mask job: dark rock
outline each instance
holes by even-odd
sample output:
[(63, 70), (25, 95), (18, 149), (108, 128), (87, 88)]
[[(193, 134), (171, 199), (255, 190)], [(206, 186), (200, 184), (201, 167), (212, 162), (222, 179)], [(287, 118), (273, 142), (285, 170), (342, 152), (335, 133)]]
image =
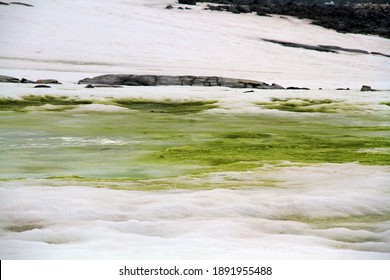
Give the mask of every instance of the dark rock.
[(35, 7), (33, 5), (20, 2), (10, 2), (10, 4), (19, 5), (25, 6), (28, 7)]
[(247, 5), (236, 5), (235, 7), (238, 12), (243, 13), (250, 13), (252, 12), (251, 8)]
[(61, 84), (61, 83), (57, 81), (59, 80), (51, 79), (39, 79), (41, 80), (37, 80), (36, 83), (39, 84)]
[(168, 5), (164, 8), (169, 9), (173, 9), (173, 6), (172, 5)]
[(184, 8), (183, 7), (179, 7), (176, 9), (184, 10)]
[(247, 90), (249, 91), (244, 91), (244, 93), (254, 93), (254, 90)]
[(23, 78), (19, 81), (22, 83), (34, 83), (36, 82)]
[(123, 86), (117, 85), (100, 84), (94, 84), (92, 85), (90, 84), (85, 87), (86, 88), (123, 88)]
[(333, 29), (345, 33), (345, 32), (367, 34), (372, 34), (388, 38), (390, 38), (390, 5), (386, 4), (374, 4), (370, 3), (360, 4), (334, 5), (317, 5), (310, 1), (295, 0), (290, 1), (282, 0), (275, 1), (261, 0), (197, 0), (197, 2), (207, 2), (211, 3), (222, 4), (233, 7), (230, 9), (219, 9), (221, 10), (236, 13), (240, 13), (239, 9), (234, 8), (235, 5), (247, 5), (252, 11), (256, 11), (258, 15), (263, 16), (271, 14), (294, 16), (298, 18), (305, 18), (310, 19), (312, 23), (327, 28)]
[(0, 83), (20, 83), (20, 80), (14, 77), (8, 76), (0, 75)]
[(34, 86), (34, 88), (52, 88), (50, 86), (46, 85), (38, 85)]
[(303, 87), (287, 87), (287, 90), (311, 90), (309, 88)]
[(335, 90), (351, 90), (348, 88), (338, 88)]
[(371, 86), (364, 85), (362, 86), (360, 91), (375, 91), (375, 90), (371, 88)]
[(178, 3), (181, 4), (192, 5), (196, 5), (196, 0), (179, 0)]
[(0, 2), (0, 5), (9, 5), (9, 3), (4, 2)]
[(370, 54), (374, 55), (378, 55), (388, 57), (390, 57), (390, 55), (385, 54), (378, 52), (371, 52)]
[(319, 47), (328, 49), (333, 50), (343, 51), (348, 52), (354, 53), (367, 54), (371, 54), (367, 51), (358, 49), (354, 49), (344, 48), (337, 46), (323, 45), (319, 45)]
[(323, 47), (310, 45), (297, 43), (283, 41), (267, 39), (261, 39), (264, 41), (279, 44), (283, 46), (297, 48), (301, 48), (305, 49), (318, 51), (322, 52), (326, 52), (337, 53), (335, 50)]
[(236, 7), (232, 6), (228, 6), (227, 10), (235, 14), (240, 14), (240, 13)]

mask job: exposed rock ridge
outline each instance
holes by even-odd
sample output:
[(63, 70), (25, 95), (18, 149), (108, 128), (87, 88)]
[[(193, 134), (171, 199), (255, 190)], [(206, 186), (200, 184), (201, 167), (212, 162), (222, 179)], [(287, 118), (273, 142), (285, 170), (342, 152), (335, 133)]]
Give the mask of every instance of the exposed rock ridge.
[(276, 84), (269, 85), (269, 84), (262, 82), (253, 80), (230, 78), (211, 76), (180, 76), (158, 75), (138, 75), (116, 74), (106, 74), (108, 75), (103, 75), (92, 78), (86, 78), (79, 81), (78, 84), (96, 84), (136, 86), (203, 86), (210, 87), (217, 86), (233, 88), (246, 88), (269, 89), (280, 89), (284, 88)]
[(365, 50), (357, 49), (345, 48), (337, 46), (327, 45), (312, 45), (282, 41), (262, 38), (261, 40), (272, 43), (278, 44), (283, 46), (296, 48), (300, 48), (317, 51), (324, 52), (339, 53), (340, 51), (345, 52), (361, 54), (365, 54), (378, 55), (388, 57), (390, 57), (390, 55), (377, 52), (370, 52)]

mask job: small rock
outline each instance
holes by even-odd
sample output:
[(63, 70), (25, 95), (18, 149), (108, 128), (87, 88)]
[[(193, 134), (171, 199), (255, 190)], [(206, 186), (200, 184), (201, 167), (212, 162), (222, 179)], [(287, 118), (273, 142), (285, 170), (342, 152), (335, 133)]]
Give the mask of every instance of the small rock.
[(51, 79), (39, 79), (41, 80), (37, 80), (36, 83), (39, 84), (61, 84), (61, 83), (57, 81), (59, 80)]
[(288, 90), (311, 90), (309, 88), (303, 87), (287, 87)]
[(362, 86), (360, 91), (373, 91), (373, 88), (372, 90), (371, 86), (364, 85)]
[(164, 8), (167, 9), (173, 9), (173, 6), (172, 5), (168, 5)]
[(38, 85), (34, 86), (34, 88), (52, 88), (50, 86), (46, 85)]
[(95, 88), (93, 85), (89, 84), (86, 86), (84, 87), (86, 88)]
[(35, 82), (30, 80), (23, 78), (19, 81), (22, 83), (33, 83)]
[(254, 93), (254, 90), (247, 90), (249, 91), (244, 91), (244, 93)]
[(351, 90), (348, 88), (338, 88), (335, 90)]
[(0, 5), (10, 5), (8, 3), (4, 2), (0, 2)]

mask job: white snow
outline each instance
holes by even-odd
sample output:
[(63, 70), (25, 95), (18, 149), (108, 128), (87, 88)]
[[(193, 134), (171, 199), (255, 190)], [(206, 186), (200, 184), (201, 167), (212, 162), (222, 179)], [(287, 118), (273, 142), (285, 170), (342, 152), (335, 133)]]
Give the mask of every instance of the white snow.
[(90, 76), (109, 73), (213, 75), (254, 79), (270, 83), (274, 82), (287, 86), (303, 86), (329, 88), (342, 87), (358, 88), (365, 83), (377, 88), (390, 89), (388, 75), (390, 68), (389, 58), (378, 56), (347, 53), (333, 54), (285, 47), (262, 41), (263, 38), (317, 45), (334, 45), (346, 48), (354, 48), (390, 54), (390, 41), (379, 37), (351, 34), (343, 34), (317, 26), (311, 25), (307, 21), (288, 17), (261, 17), (253, 14), (237, 15), (231, 13), (207, 11), (203, 10), (205, 4), (199, 4), (191, 10), (165, 9), (166, 5), (176, 1), (159, 0), (115, 1), (93, 0), (76, 1), (32, 0), (24, 2), (35, 5), (31, 8), (17, 5), (0, 6), (0, 33), (1, 73), (6, 75), (23, 76), (32, 79), (47, 78), (56, 78), (62, 81), (71, 82)]
[[(55, 188), (51, 183), (31, 180), (5, 182), (0, 189), (0, 199), (1, 223), (6, 229), (18, 224), (30, 227), (19, 232), (2, 231), (0, 240), (1, 258), (54, 259), (254, 259), (262, 258), (283, 259), (388, 259), (390, 255), (390, 238), (389, 221), (384, 219), (378, 221), (374, 218), (390, 211), (387, 180), (390, 171), (388, 167), (368, 167), (355, 164), (326, 164), (307, 167), (262, 168), (246, 173), (225, 173), (220, 175), (236, 177), (241, 187), (250, 182), (259, 182), (256, 189), (187, 191), (181, 190), (140, 192), (136, 191), (120, 191), (69, 185)], [(274, 188), (261, 186), (260, 178), (280, 180), (280, 186)], [(353, 219), (363, 215), (373, 216), (372, 222), (361, 221), (362, 229), (355, 228), (360, 222)], [(183, 183), (190, 179), (182, 177)]]

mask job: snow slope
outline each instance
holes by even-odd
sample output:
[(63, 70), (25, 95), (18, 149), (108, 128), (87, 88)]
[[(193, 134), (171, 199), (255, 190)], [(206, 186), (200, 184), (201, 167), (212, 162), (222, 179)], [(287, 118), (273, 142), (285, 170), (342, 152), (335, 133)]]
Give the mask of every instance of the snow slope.
[[(274, 82), (287, 86), (291, 85), (328, 88), (341, 87), (359, 88), (364, 83), (377, 88), (386, 89), (390, 88), (388, 76), (390, 69), (389, 58), (381, 56), (347, 53), (333, 54), (285, 47), (262, 41), (263, 38), (315, 45), (319, 44), (361, 49), (390, 54), (390, 41), (380, 37), (339, 33), (309, 24), (306, 20), (278, 16), (262, 17), (251, 14), (235, 14), (202, 10), (206, 4), (199, 4), (190, 10), (179, 10), (176, 1), (160, 0), (105, 1), (101, 0), (68, 1), (52, 0), (25, 0), (35, 7), (12, 5), (0, 7), (0, 62), (1, 74), (34, 79), (47, 77), (56, 78), (66, 82), (75, 82), (84, 77), (105, 73), (172, 74), (213, 75), (254, 79), (270, 83)], [(174, 9), (165, 9), (166, 4), (174, 4)]]

